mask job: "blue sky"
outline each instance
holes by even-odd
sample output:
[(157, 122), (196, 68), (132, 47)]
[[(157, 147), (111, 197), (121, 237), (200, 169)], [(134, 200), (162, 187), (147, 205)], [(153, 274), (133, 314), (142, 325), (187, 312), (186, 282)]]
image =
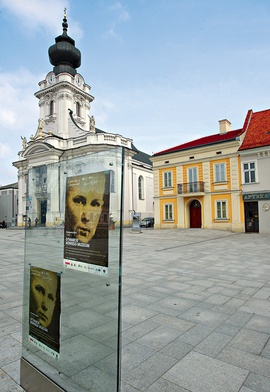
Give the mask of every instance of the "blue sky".
[(257, 111), (270, 108), (270, 0), (127, 0), (123, 1), (97, 0), (0, 0), (0, 26), (1, 48), (0, 73), (0, 185), (17, 181), (17, 174), (11, 163), (18, 159), (17, 154), (21, 147), (21, 136), (30, 137), (37, 129), (39, 113), (38, 101), (33, 95), (39, 89), (38, 84), (52, 68), (48, 58), (48, 47), (54, 43), (55, 37), (62, 33), (63, 10), (66, 6), (69, 26), (68, 33), (75, 41), (82, 54), (82, 65), (78, 70), (91, 87), (91, 94), (95, 97), (90, 114), (95, 116), (97, 127), (109, 132), (114, 132), (132, 138), (138, 149), (150, 154), (207, 135), (219, 132), (218, 120), (226, 118), (232, 123), (232, 130), (242, 127), (248, 108)]

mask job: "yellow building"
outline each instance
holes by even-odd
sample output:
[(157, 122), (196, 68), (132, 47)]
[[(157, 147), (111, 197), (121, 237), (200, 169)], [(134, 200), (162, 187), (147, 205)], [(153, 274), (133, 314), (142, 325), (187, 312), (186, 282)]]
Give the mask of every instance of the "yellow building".
[(243, 129), (231, 131), (229, 120), (220, 120), (220, 133), (201, 138), (157, 153), (152, 156), (154, 176), (154, 204), (155, 228), (202, 228), (228, 230), (238, 232), (244, 232), (244, 206), (242, 198), (241, 172), (240, 159), (238, 150), (241, 144), (245, 130), (245, 123)]

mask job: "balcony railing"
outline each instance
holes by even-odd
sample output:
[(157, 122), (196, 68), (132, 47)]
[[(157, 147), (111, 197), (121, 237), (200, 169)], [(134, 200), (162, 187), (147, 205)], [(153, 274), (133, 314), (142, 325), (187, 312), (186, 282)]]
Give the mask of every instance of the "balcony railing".
[(204, 182), (203, 182), (197, 181), (199, 182), (192, 182), (180, 184), (178, 184), (178, 194), (195, 193), (199, 193), (204, 192)]
[(42, 184), (44, 185), (36, 185), (36, 190), (35, 188), (36, 193), (47, 193), (47, 184)]

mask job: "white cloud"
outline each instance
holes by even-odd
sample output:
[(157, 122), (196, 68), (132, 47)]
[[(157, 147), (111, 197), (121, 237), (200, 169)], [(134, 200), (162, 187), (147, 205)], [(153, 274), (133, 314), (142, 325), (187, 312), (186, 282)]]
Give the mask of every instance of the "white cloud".
[[(35, 75), (29, 71), (21, 68), (15, 73), (0, 73), (0, 89), (1, 93), (0, 98), (1, 113), (0, 120), (0, 130), (12, 132), (22, 131), (27, 132), (26, 127), (30, 127), (33, 122), (33, 118), (38, 119), (38, 104), (37, 100), (33, 95), (33, 91), (37, 90), (37, 85), (36, 80), (41, 80), (40, 75)], [(8, 134), (5, 132), (5, 139), (8, 139)], [(3, 139), (3, 132), (2, 137)]]
[(11, 150), (9, 146), (5, 144), (1, 143), (0, 144), (0, 153), (1, 157), (6, 157), (11, 155)]
[(123, 6), (121, 2), (115, 2), (110, 8), (111, 10), (116, 11), (118, 19), (122, 21), (126, 21), (130, 19), (130, 16), (128, 12), (124, 6)]
[(117, 38), (118, 40), (122, 40), (122, 38), (121, 34), (117, 32), (117, 28), (120, 23), (128, 21), (130, 19), (130, 15), (126, 8), (123, 6), (121, 2), (117, 2), (108, 8), (114, 13), (113, 21), (112, 21), (110, 26), (106, 32), (110, 37)]
[(29, 30), (35, 30), (41, 27), (53, 32), (55, 34), (60, 34), (61, 30), (61, 23), (64, 13), (64, 8), (67, 7), (67, 16), (68, 22), (73, 21), (69, 24), (72, 26), (69, 30), (70, 35), (74, 34), (79, 39), (84, 35), (78, 23), (70, 18), (68, 13), (70, 5), (69, 0), (4, 0), (0, 0), (0, 5), (2, 8), (7, 10), (17, 17), (20, 21), (20, 25), (23, 25), (23, 28)]

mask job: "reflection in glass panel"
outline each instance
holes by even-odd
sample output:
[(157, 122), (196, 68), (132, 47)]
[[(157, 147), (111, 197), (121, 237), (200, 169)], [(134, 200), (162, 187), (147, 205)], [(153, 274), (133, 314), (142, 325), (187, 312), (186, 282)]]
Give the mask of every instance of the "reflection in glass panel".
[[(29, 174), (27, 217), (34, 221), (37, 216), (39, 223), (26, 228), (23, 322), (23, 358), (66, 391), (119, 391), (119, 337), (120, 294), (121, 246), (120, 242), (122, 193), (122, 148), (115, 148), (109, 150), (62, 162), (45, 166), (47, 190), (41, 194), (40, 187), (41, 178), (37, 176), (37, 168), (30, 169)], [(108, 180), (107, 201), (99, 196), (92, 197), (90, 207), (96, 211), (85, 211), (87, 188), (99, 190), (98, 179), (95, 173), (112, 173), (112, 165), (114, 176), (114, 193), (110, 192), (110, 176)], [(68, 181), (72, 181), (74, 194), (71, 199), (76, 206), (77, 215), (85, 223), (75, 224), (71, 234), (67, 235), (68, 219), (72, 221), (71, 212), (67, 214), (66, 199)], [(92, 238), (86, 239), (86, 230), (92, 230), (88, 220), (96, 223)], [(110, 215), (114, 218), (117, 230), (109, 230)], [(68, 245), (68, 257), (64, 257), (64, 249)], [(106, 263), (102, 261), (104, 255), (107, 255)], [(93, 220), (91, 213), (97, 217), (97, 221)], [(57, 333), (52, 335), (52, 326)], [(106, 274), (102, 269), (107, 266)], [(107, 208), (102, 212), (103, 205)]]

